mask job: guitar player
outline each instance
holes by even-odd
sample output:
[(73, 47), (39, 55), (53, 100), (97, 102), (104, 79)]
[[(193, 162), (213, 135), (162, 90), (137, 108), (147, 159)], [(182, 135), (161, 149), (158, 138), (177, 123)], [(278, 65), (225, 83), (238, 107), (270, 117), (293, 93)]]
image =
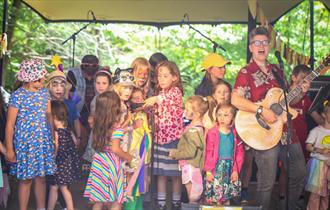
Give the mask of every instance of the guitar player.
[[(268, 90), (275, 87), (281, 88), (281, 84), (277, 80), (273, 74), (277, 74), (286, 84), (283, 71), (275, 65), (269, 63), (267, 60), (270, 48), (270, 35), (266, 27), (258, 27), (251, 31), (249, 35), (249, 49), (252, 54), (252, 58), (250, 62), (238, 72), (232, 95), (232, 104), (240, 110), (256, 114), (264, 119), (266, 123), (270, 124), (277, 121), (277, 117), (275, 113), (267, 107), (263, 107), (254, 103), (256, 103), (264, 99)], [(278, 143), (276, 146), (266, 150), (262, 150), (250, 149), (253, 150), (258, 170), (257, 175), (257, 202), (265, 210), (269, 210), (272, 189), (275, 182), (278, 158), (280, 147)], [(292, 198), (299, 198), (301, 191), (294, 188), (290, 189), (292, 187), (300, 185), (293, 182), (300, 179), (301, 174), (294, 172), (289, 164), (290, 179), (289, 192), (289, 209), (295, 209), (296, 201)], [(293, 100), (292, 100), (291, 104), (297, 103), (305, 94), (309, 88), (310, 84), (309, 82), (302, 83), (302, 93)], [(294, 155), (298, 152), (291, 152)], [(255, 135), (258, 135), (257, 130)], [(290, 159), (290, 164), (293, 163)], [(296, 158), (292, 156), (289, 158)]]

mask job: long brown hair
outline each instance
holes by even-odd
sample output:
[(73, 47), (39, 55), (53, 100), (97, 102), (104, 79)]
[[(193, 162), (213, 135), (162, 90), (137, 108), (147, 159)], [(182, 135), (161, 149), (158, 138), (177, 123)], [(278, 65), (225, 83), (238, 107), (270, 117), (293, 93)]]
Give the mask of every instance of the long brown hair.
[(121, 102), (119, 96), (113, 91), (107, 91), (97, 96), (96, 101), (95, 118), (93, 130), (93, 141), (92, 146), (96, 151), (101, 152), (107, 144), (108, 140), (111, 136), (114, 125), (119, 122), (120, 112), (120, 108)]
[(68, 125), (68, 111), (66, 106), (64, 102), (59, 100), (51, 100), (51, 112), (55, 119), (63, 123), (63, 124), (66, 128)]
[[(175, 62), (169, 61), (162, 61), (157, 67), (156, 72), (158, 76), (159, 69), (162, 67), (166, 67), (169, 71), (171, 75), (177, 77), (177, 80), (174, 82), (173, 87), (178, 87), (183, 95), (184, 95), (184, 91), (182, 83), (182, 79), (181, 78), (179, 69)], [(160, 91), (160, 88), (157, 79), (157, 93), (161, 92)]]

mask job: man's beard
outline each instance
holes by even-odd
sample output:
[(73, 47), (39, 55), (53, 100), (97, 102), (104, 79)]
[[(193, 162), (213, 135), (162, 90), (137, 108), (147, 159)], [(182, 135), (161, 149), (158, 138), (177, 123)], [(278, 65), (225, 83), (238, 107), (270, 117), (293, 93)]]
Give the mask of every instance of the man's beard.
[(97, 70), (91, 69), (83, 69), (83, 72), (89, 76), (94, 76), (94, 74), (95, 74)]

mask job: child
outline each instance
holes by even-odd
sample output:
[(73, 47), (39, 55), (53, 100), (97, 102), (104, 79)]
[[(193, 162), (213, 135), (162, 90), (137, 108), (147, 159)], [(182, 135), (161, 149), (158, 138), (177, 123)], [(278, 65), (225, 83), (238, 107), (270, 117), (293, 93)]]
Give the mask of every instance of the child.
[(131, 197), (127, 203), (125, 203), (124, 208), (126, 210), (143, 210), (143, 195), (147, 192), (149, 184), (149, 176), (148, 172), (150, 160), (151, 150), (151, 132), (149, 128), (148, 123), (147, 114), (140, 108), (134, 108), (133, 104), (138, 104), (143, 103), (144, 99), (144, 95), (142, 89), (134, 87), (130, 101), (132, 104), (131, 108), (133, 113), (131, 122), (133, 130), (129, 131), (130, 142), (129, 151), (131, 155), (139, 157), (141, 159), (140, 164), (137, 169), (128, 174), (128, 178), (127, 181), (128, 185), (127, 190), (127, 195)]
[(17, 74), (17, 79), (23, 82), (23, 86), (12, 93), (9, 103), (6, 131), (6, 144), (7, 152), (6, 159), (13, 164), (10, 169), (10, 173), (19, 179), (19, 205), (21, 210), (26, 210), (28, 204), (31, 185), (34, 179), (35, 185), (35, 191), (37, 210), (45, 210), (45, 175), (51, 175), (55, 172), (56, 168), (54, 157), (54, 145), (53, 141), (54, 137), (52, 123), (50, 97), (48, 89), (44, 88), (44, 83), (47, 72), (44, 66), (41, 59), (32, 59), (23, 61), (20, 66), (20, 70)]
[(204, 162), (204, 153), (205, 145), (204, 140), (204, 129), (202, 119), (204, 115), (208, 109), (208, 103), (206, 99), (200, 96), (193, 96), (188, 98), (185, 105), (185, 115), (187, 119), (191, 120), (190, 124), (185, 130), (179, 142), (177, 149), (170, 150), (169, 156), (179, 161), (180, 166), (182, 173), (182, 182), (186, 187), (190, 203), (197, 203), (203, 191), (203, 182), (202, 175), (201, 171), (203, 170)]
[[(93, 128), (94, 121), (95, 107), (96, 99), (98, 95), (106, 91), (110, 90), (111, 86), (111, 72), (105, 69), (100, 69), (102, 70), (97, 71), (95, 75), (95, 89), (97, 93), (96, 94), (91, 102), (90, 107), (90, 114), (88, 118), (88, 121), (91, 128)], [(91, 131), (88, 142), (83, 158), (89, 162), (92, 162), (92, 159), (95, 152), (93, 148), (92, 149), (93, 132), (94, 131)]]
[(147, 96), (153, 96), (156, 86), (157, 80), (156, 76), (156, 72), (155, 72), (158, 65), (160, 63), (164, 61), (168, 61), (167, 57), (162, 53), (160, 52), (156, 52), (151, 55), (149, 59), (150, 67), (150, 84), (149, 91), (152, 94)]
[(324, 109), (322, 115), (324, 119), (324, 124), (318, 126), (311, 130), (306, 141), (306, 150), (311, 153), (310, 155), (311, 157), (307, 164), (307, 169), (308, 173), (306, 185), (304, 190), (311, 192), (308, 203), (307, 208), (309, 210), (319, 210), (328, 209), (329, 196), (328, 187), (327, 175), (328, 171), (328, 167), (327, 163), (330, 159), (330, 105), (328, 99), (324, 103)]
[(157, 197), (158, 203), (158, 209), (166, 209), (165, 203), (166, 199), (166, 191), (167, 177), (172, 177), (173, 193), (172, 201), (173, 209), (180, 209), (181, 185), (180, 173), (177, 161), (170, 158), (168, 155), (169, 150), (176, 148), (183, 131), (183, 114), (182, 101), (183, 91), (180, 73), (178, 67), (174, 62), (164, 61), (158, 65), (157, 72), (157, 89), (158, 95), (147, 99), (144, 106), (150, 106), (157, 104), (156, 108), (155, 121), (156, 133), (154, 143), (155, 141), (154, 160), (154, 175), (158, 175), (157, 187), (158, 191)]
[(243, 144), (239, 139), (233, 126), (235, 113), (235, 108), (230, 104), (217, 105), (216, 112), (217, 125), (208, 131), (206, 138), (206, 152), (204, 169), (206, 172), (206, 181), (205, 200), (208, 205), (229, 205), (229, 202), (232, 197), (239, 196), (240, 192), (240, 188), (239, 173), (242, 166), (244, 153), (243, 150)]
[[(66, 76), (63, 72), (59, 70), (56, 70), (52, 72), (47, 76), (47, 81), (46, 86), (49, 90), (52, 100), (59, 100), (64, 102), (68, 110), (68, 128), (72, 131), (74, 131), (75, 136), (74, 138), (79, 140), (80, 142), (81, 136), (81, 130), (79, 118), (80, 116), (78, 111), (76, 107), (76, 103), (68, 98), (69, 91), (71, 88), (71, 84), (66, 80)], [(65, 208), (66, 207), (66, 203), (61, 193), (60, 192), (58, 200), (61, 206), (61, 207)], [(49, 180), (48, 178), (46, 179), (47, 185), (47, 196), (49, 192)]]
[(68, 110), (69, 115), (68, 116), (68, 127), (75, 132), (75, 136), (79, 141), (81, 138), (81, 129), (79, 119), (80, 116), (75, 104), (73, 101), (68, 99), (68, 95), (71, 88), (71, 84), (66, 80), (66, 77), (64, 73), (58, 70), (56, 70), (52, 72), (47, 76), (48, 81), (46, 84), (46, 86), (49, 90), (52, 99), (55, 100), (60, 100), (64, 102)]
[(96, 152), (93, 159), (89, 176), (84, 194), (91, 202), (95, 202), (93, 206), (93, 210), (98, 210), (102, 209), (103, 204), (107, 204), (107, 209), (120, 209), (123, 202), (126, 201), (126, 176), (122, 166), (124, 161), (131, 162), (132, 156), (128, 153), (123, 151), (120, 146), (121, 141), (123, 137), (123, 129), (119, 128), (120, 124), (121, 103), (120, 99), (116, 93), (112, 91), (106, 91), (98, 96), (96, 100), (96, 105), (93, 132), (93, 141), (92, 146)]
[(121, 106), (120, 123), (123, 130), (124, 128), (124, 134), (123, 140), (121, 144), (122, 149), (126, 152), (128, 151), (129, 144), (129, 140), (128, 131), (132, 129), (129, 125), (129, 124), (131, 120), (131, 112), (129, 112), (128, 105), (128, 100), (130, 99), (133, 89), (135, 86), (135, 78), (133, 74), (133, 70), (132, 68), (124, 69), (117, 68), (115, 72), (114, 79), (114, 84), (113, 88), (115, 92), (119, 95), (121, 102)]
[(5, 155), (6, 151), (4, 145), (3, 145), (5, 138), (6, 115), (6, 105), (4, 96), (2, 92), (2, 88), (1, 86), (0, 95), (0, 206), (4, 206), (6, 209), (7, 203), (7, 202), (10, 191), (8, 179), (8, 171), (9, 167), (8, 165), (5, 161)]
[(50, 188), (48, 206), (48, 210), (53, 210), (57, 201), (58, 189), (60, 189), (64, 198), (66, 205), (67, 210), (74, 210), (72, 196), (68, 186), (78, 179), (80, 172), (79, 173), (80, 162), (76, 145), (72, 137), (71, 132), (68, 128), (68, 111), (66, 106), (63, 101), (53, 100), (51, 102), (52, 115), (54, 120), (55, 132), (56, 152), (56, 161), (57, 169), (54, 175), (49, 177), (50, 184)]
[(121, 100), (121, 117), (120, 121), (124, 129), (127, 129), (128, 124), (130, 120), (129, 112), (128, 110), (127, 103), (131, 96), (133, 89), (135, 86), (135, 78), (133, 74), (133, 69), (131, 68), (125, 69), (121, 69), (117, 68), (115, 72), (114, 79), (114, 87), (113, 85), (114, 90), (119, 96)]
[(204, 58), (203, 63), (203, 68), (206, 72), (201, 82), (195, 90), (195, 94), (204, 96), (204, 97), (212, 95), (212, 91), (217, 82), (224, 79), (226, 71), (226, 65), (231, 63), (227, 61), (222, 57), (222, 56), (215, 53), (211, 53)]
[(209, 104), (209, 110), (204, 116), (203, 122), (206, 129), (206, 131), (211, 128), (214, 127), (215, 123), (215, 109), (218, 104), (226, 104), (230, 103), (231, 95), (231, 89), (232, 91), (231, 85), (227, 82), (223, 80), (218, 80), (220, 81), (217, 81), (213, 88), (212, 93), (212, 95), (207, 97)]
[(133, 72), (135, 79), (135, 83), (138, 87), (142, 89), (144, 94), (144, 97), (148, 96), (152, 94), (150, 86), (149, 76), (150, 72), (150, 65), (147, 59), (146, 59), (142, 57), (138, 57), (132, 62), (131, 67), (133, 68)]
[[(289, 175), (294, 175), (295, 173), (295, 178), (290, 180), (288, 188), (289, 188), (289, 208), (294, 209), (298, 208), (299, 198), (303, 194), (305, 182), (306, 174), (306, 163), (309, 158), (309, 154), (306, 150), (306, 140), (308, 135), (307, 114), (310, 114), (313, 119), (319, 124), (323, 124), (319, 119), (323, 122), (322, 116), (315, 111), (311, 112), (308, 111), (312, 103), (307, 94), (303, 94), (303, 95), (299, 97), (301, 99), (296, 103), (291, 103), (290, 106), (298, 112), (298, 116), (292, 120), (291, 144), (287, 145), (287, 148), (280, 146), (279, 158), (280, 164), (281, 173), (279, 179), (279, 183), (280, 203), (282, 202), (284, 204), (286, 196), (286, 181), (287, 177), (286, 172), (287, 168), (286, 164), (287, 164), (286, 158), (287, 154), (286, 148), (290, 153), (290, 161), (292, 164), (291, 169), (293, 172), (290, 171)], [(290, 89), (292, 90), (295, 88), (300, 87), (305, 78), (312, 71), (309, 67), (305, 65), (298, 65), (292, 70)], [(287, 131), (286, 127), (283, 131), (282, 139), (286, 141), (287, 135)]]

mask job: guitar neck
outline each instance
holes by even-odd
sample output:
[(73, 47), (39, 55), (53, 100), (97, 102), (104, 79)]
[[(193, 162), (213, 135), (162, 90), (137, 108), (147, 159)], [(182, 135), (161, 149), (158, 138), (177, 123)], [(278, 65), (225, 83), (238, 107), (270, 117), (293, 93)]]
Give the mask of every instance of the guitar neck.
[[(293, 89), (288, 93), (287, 98), (289, 104), (294, 98), (296, 98), (302, 91), (301, 84), (304, 82), (302, 81)], [(303, 79), (309, 82), (313, 81), (317, 76), (319, 76), (320, 71), (325, 67), (322, 63), (317, 69), (312, 71), (309, 75), (308, 75)], [(285, 101), (283, 98), (280, 102), (283, 108), (285, 105)]]

